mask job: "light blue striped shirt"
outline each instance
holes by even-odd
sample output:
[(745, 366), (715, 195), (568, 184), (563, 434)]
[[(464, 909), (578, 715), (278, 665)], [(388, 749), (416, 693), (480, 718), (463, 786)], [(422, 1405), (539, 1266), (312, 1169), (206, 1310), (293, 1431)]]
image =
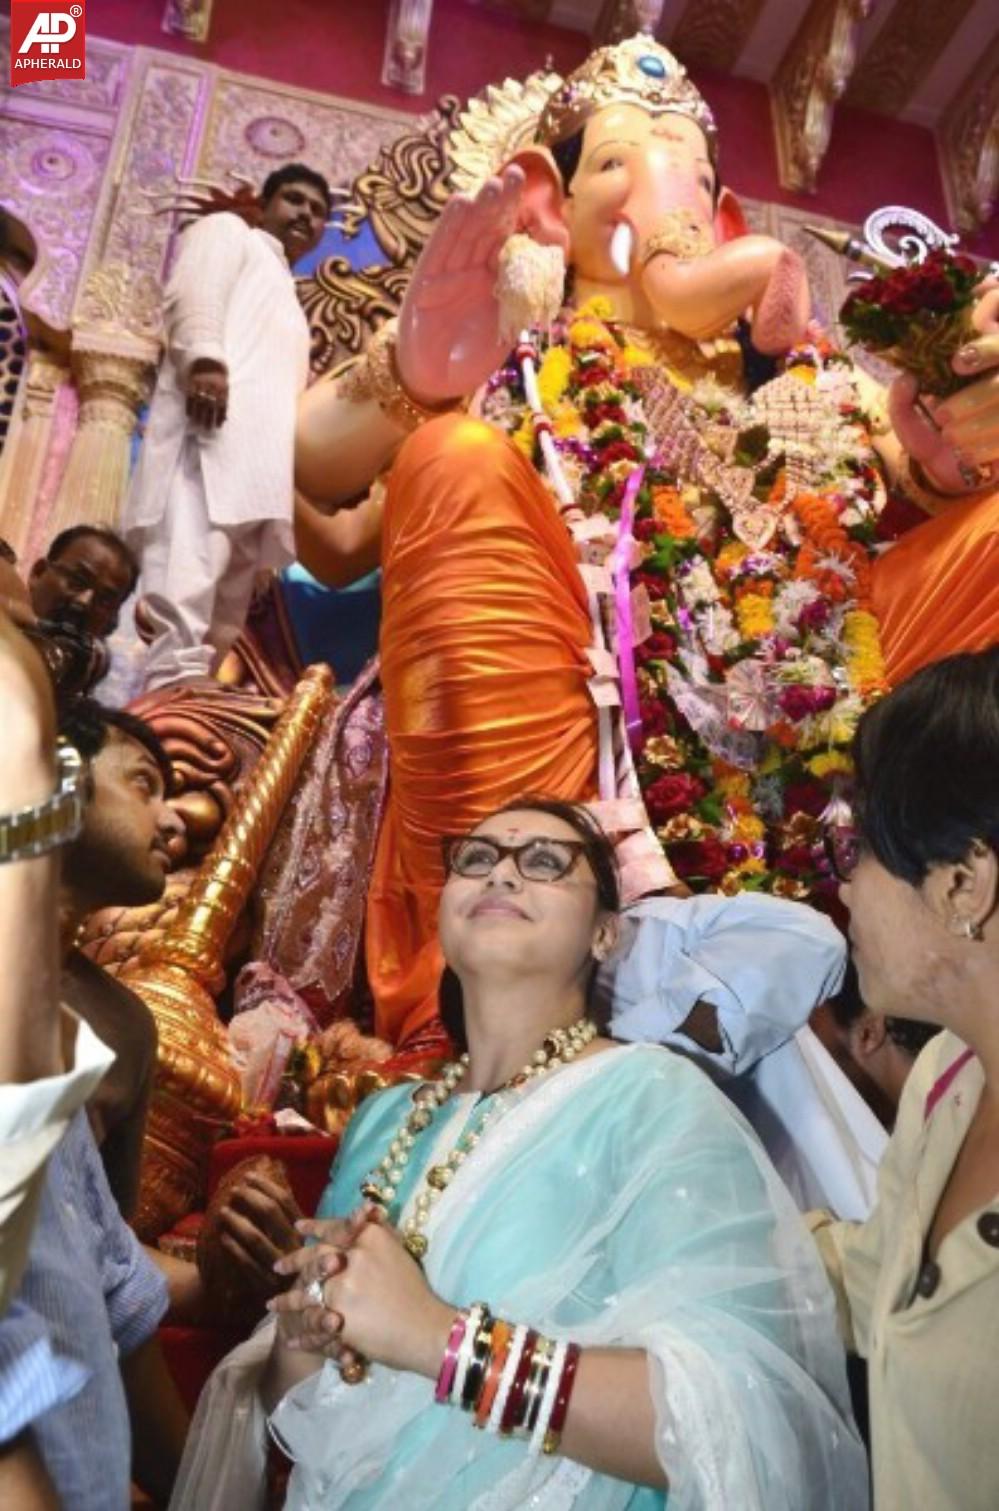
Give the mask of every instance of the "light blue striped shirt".
[(0, 1440), (8, 1440), (29, 1425), (62, 1504), (73, 1511), (126, 1511), (130, 1495), (131, 1440), (127, 1406), (118, 1362), (151, 1337), (168, 1306), (165, 1281), (121, 1217), (109, 1189), (86, 1114), (80, 1110), (50, 1160), (27, 1268), (16, 1298), (0, 1322)]

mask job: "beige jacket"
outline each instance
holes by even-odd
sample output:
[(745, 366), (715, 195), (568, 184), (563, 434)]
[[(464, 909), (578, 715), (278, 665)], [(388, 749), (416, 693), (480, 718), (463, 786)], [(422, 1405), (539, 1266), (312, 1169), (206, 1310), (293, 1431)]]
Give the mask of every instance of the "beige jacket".
[(819, 1212), (809, 1219), (838, 1297), (842, 1330), (849, 1347), (868, 1359), (875, 1511), (996, 1511), (999, 1506), (999, 1193), (988, 1207), (967, 1217), (942, 1240), (935, 1265), (923, 1263), (924, 1240), (981, 1094), (982, 1068), (957, 1037), (945, 1031), (930, 1042), (917, 1062), (904, 1091), (896, 1127), (880, 1168), (876, 1209), (865, 1223), (838, 1222)]

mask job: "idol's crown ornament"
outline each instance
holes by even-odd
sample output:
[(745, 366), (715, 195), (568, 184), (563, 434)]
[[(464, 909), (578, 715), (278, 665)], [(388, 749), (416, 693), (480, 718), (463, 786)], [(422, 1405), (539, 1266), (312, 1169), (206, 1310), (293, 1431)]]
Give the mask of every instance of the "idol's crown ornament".
[(553, 147), (575, 135), (596, 112), (610, 105), (632, 103), (654, 115), (669, 113), (681, 114), (693, 120), (704, 132), (713, 161), (717, 152), (717, 132), (712, 112), (674, 55), (648, 35), (639, 34), (618, 44), (598, 49), (554, 91), (540, 118), (536, 140), (544, 146)]

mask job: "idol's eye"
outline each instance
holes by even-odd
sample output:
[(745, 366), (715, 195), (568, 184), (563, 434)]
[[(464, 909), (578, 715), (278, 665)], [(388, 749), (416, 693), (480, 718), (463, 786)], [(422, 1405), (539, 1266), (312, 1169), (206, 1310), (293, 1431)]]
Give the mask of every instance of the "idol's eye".
[(599, 170), (601, 173), (613, 170), (624, 166), (624, 160), (616, 155), (605, 159), (600, 163)]

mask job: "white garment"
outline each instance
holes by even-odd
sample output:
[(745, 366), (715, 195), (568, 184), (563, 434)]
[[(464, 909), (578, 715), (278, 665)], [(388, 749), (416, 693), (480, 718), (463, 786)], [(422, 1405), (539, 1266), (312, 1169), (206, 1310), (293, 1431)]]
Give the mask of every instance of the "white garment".
[[(822, 1205), (845, 1217), (866, 1217), (874, 1197), (877, 1166), (888, 1136), (817, 1037), (805, 1026), (813, 1008), (839, 990), (845, 961), (845, 941), (829, 920), (809, 906), (761, 894), (744, 893), (731, 897), (707, 895), (689, 899), (649, 898), (623, 912), (621, 945), (601, 974), (600, 989), (610, 1007), (611, 1032), (621, 1040), (665, 1043), (695, 1059), (745, 1113), (802, 1208)], [(699, 1000), (715, 1006), (723, 1049), (713, 1054), (677, 1031)]]
[[(222, 212), (199, 221), (182, 235), (178, 260), (165, 297), (166, 346), (123, 524), (124, 532), (142, 558), (141, 593), (166, 601), (176, 589), (178, 556), (171, 539), (182, 515), (181, 531), (190, 531), (195, 520), (191, 491), (201, 494), (201, 513), (215, 536), (271, 522), (265, 556), (256, 567), (282, 565), (293, 559), (293, 455), (296, 406), (308, 378), (309, 329), (280, 243), (265, 231), (249, 229), (237, 216)], [(174, 641), (192, 649), (215, 624), (214, 594), (220, 573), (232, 567), (222, 542), (215, 538), (194, 551), (186, 535), (188, 605), (167, 626)], [(225, 363), (230, 383), (227, 419), (211, 433), (187, 421), (184, 387), (189, 366), (200, 358)], [(227, 585), (224, 619), (241, 627), (252, 588), (252, 572), (244, 572), (239, 605), (235, 585)], [(156, 648), (150, 671), (157, 684), (170, 679), (167, 655)], [(238, 556), (251, 544), (245, 539), (233, 548)]]
[(210, 525), (198, 442), (190, 435), (185, 442), (171, 488), (169, 527), (133, 532), (132, 543), (142, 561), (143, 609), (155, 632), (143, 670), (143, 684), (147, 691), (183, 679), (211, 676), (243, 628), (257, 573), (266, 568), (280, 569), (294, 559), (285, 541), (286, 530), (282, 522), (266, 520), (222, 528)]
[(77, 1111), (87, 1101), (113, 1061), (113, 1053), (84, 1022), (79, 1020), (73, 1067), (65, 1073), (23, 1084), (0, 1085), (0, 1311), (4, 1310), (19, 1281), (28, 1250), (46, 1162)]

